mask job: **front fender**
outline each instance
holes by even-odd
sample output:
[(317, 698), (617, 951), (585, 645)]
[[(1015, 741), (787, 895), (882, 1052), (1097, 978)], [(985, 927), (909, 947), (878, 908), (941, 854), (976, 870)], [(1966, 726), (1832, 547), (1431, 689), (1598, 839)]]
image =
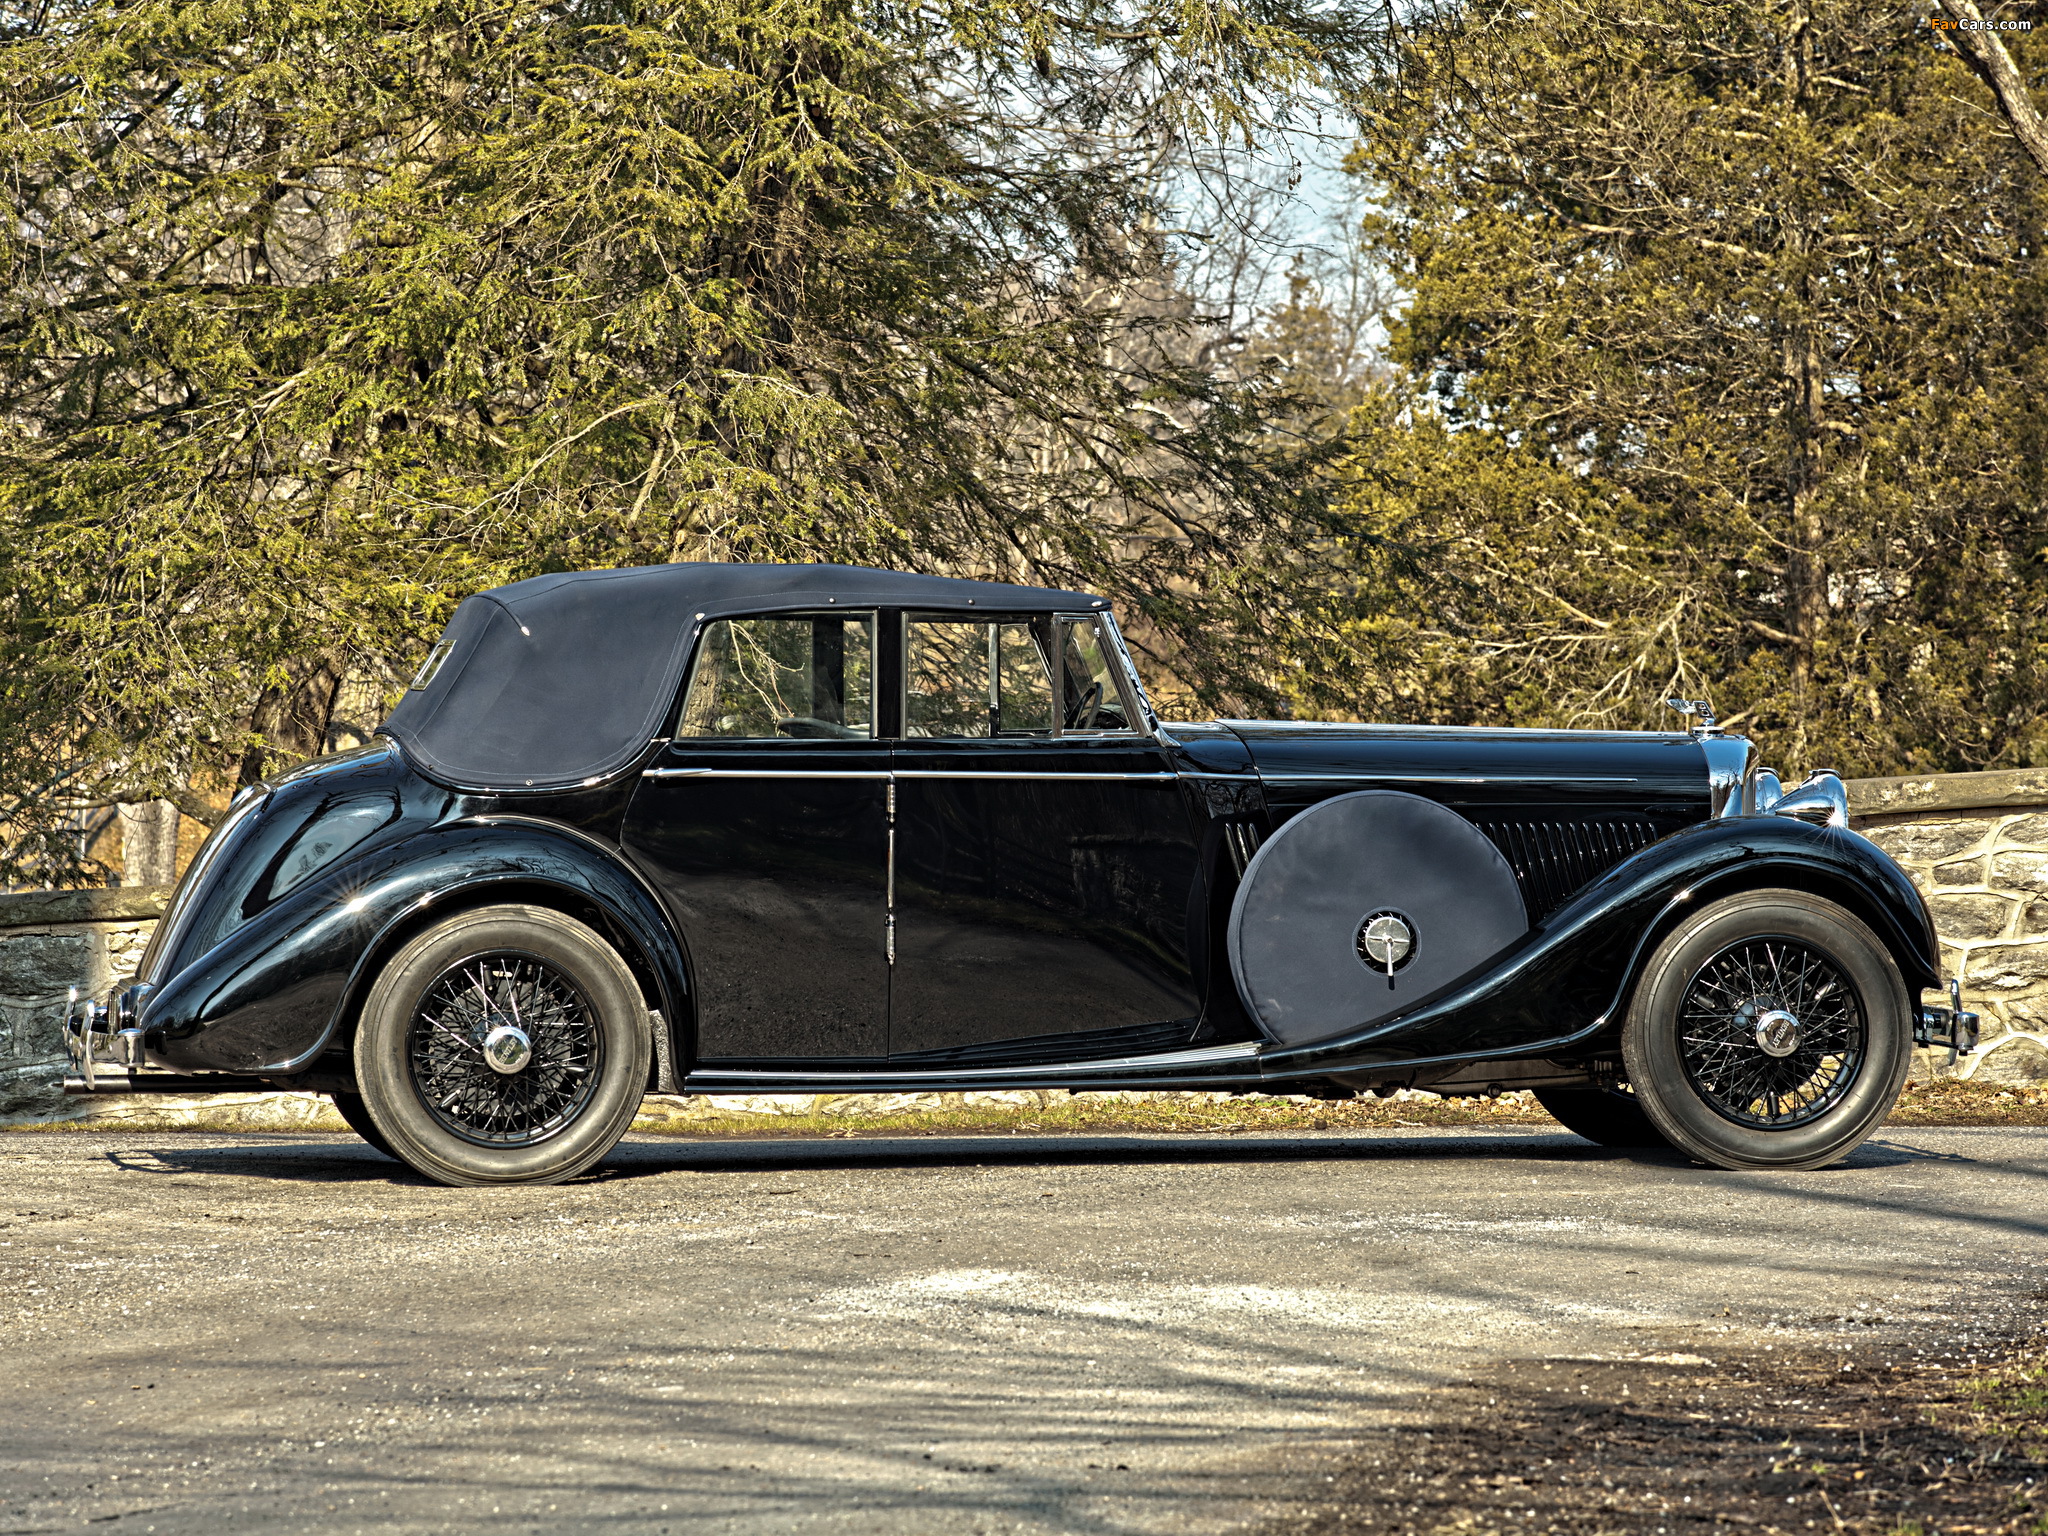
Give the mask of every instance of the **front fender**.
[(538, 818), (482, 815), (434, 826), (381, 847), (362, 861), (343, 864), (247, 923), (210, 952), (154, 990), (139, 1019), (150, 1064), (181, 1071), (289, 1074), (304, 1067), (336, 1040), (392, 949), (433, 915), (493, 898), (595, 908), (638, 948), (671, 1021), (688, 991), (683, 957), (656, 899), (616, 851), (587, 834)]
[(1584, 1045), (1617, 1028), (1637, 976), (1661, 936), (1690, 909), (1740, 890), (1791, 887), (1835, 900), (1868, 924), (1895, 957), (1910, 993), (1938, 984), (1939, 976), (1933, 929), (1920, 896), (1902, 870), (1874, 844), (1854, 832), (1770, 816), (1707, 821), (1664, 839), (1610, 870), (1496, 961), (1407, 1014), (1352, 1034), (1264, 1055), (1264, 1076), (1285, 1080), (1451, 1061), (1550, 1055)]

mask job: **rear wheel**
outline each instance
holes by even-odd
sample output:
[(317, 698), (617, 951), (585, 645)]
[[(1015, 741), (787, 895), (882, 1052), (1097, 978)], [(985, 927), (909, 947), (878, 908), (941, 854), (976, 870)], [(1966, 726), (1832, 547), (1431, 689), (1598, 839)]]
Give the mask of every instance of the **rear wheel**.
[(1904, 982), (1890, 953), (1865, 924), (1836, 904), (1796, 890), (1762, 890), (1732, 896), (1705, 906), (1659, 944), (1637, 988), (1623, 1031), (1623, 1053), (1630, 1081), (1650, 1120), (1674, 1145), (1702, 1161), (1732, 1169), (1812, 1169), (1838, 1161), (1878, 1128), (1896, 1100), (1910, 1065), (1912, 1018)]
[(398, 1156), (376, 1125), (361, 1095), (341, 1092), (329, 1094), (339, 1115), (356, 1134), (378, 1151), (393, 1158)]
[(1623, 1087), (1606, 1088), (1534, 1089), (1534, 1095), (1543, 1108), (1571, 1131), (1602, 1146), (1618, 1148), (1652, 1148), (1669, 1146), (1669, 1142), (1651, 1121), (1633, 1092)]
[(559, 1182), (584, 1171), (604, 1157), (628, 1128), (641, 1100), (652, 1050), (647, 1011), (635, 979), (615, 951), (586, 925), (546, 908), (505, 905), (459, 914), (417, 936), (386, 964), (367, 1001), (355, 1044), (356, 1077), (374, 1124), (397, 1157), (429, 1178), (451, 1185)]

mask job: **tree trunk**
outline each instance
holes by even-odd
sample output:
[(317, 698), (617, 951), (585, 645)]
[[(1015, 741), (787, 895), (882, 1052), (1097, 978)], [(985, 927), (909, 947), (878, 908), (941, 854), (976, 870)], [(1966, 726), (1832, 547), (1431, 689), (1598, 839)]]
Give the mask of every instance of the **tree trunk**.
[(334, 710), (346, 677), (341, 658), (323, 653), (288, 664), (285, 669), (292, 680), (287, 688), (268, 687), (260, 694), (251, 717), (251, 729), (260, 740), (244, 756), (237, 782), (239, 788), (258, 782), (276, 764), (320, 756), (328, 751)]
[[(1789, 523), (1787, 629), (1793, 638), (1790, 673), (1793, 728), (1790, 759), (1795, 772), (1807, 772), (1811, 722), (1817, 701), (1813, 697), (1816, 656), (1828, 606), (1825, 533), (1818, 507), (1823, 474), (1821, 434), (1826, 413), (1823, 361), (1814, 318), (1819, 308), (1810, 272), (1800, 271), (1797, 280), (1799, 315), (1786, 334), (1783, 357), (1787, 402), (1786, 419), (1791, 438), (1788, 450), (1786, 495)], [(1791, 38), (1790, 105), (1803, 113), (1812, 80), (1812, 20), (1802, 7)], [(1783, 247), (1795, 262), (1805, 263), (1811, 249), (1804, 228), (1787, 229)]]
[(122, 883), (126, 886), (167, 886), (175, 883), (177, 874), (177, 852), (180, 812), (170, 801), (161, 799), (131, 804), (123, 803), (118, 808), (123, 864)]
[(1957, 26), (1942, 36), (1991, 90), (2001, 112), (2026, 153), (2041, 173), (2048, 176), (2048, 130), (2010, 54), (1996, 33), (1987, 28), (1983, 14), (1973, 0), (1937, 0), (1941, 8)]

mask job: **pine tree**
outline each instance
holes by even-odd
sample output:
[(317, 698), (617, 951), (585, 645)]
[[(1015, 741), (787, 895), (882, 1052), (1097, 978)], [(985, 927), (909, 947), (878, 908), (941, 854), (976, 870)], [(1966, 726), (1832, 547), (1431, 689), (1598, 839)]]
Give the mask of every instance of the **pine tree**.
[[(2048, 602), (2041, 181), (1919, 8), (1822, 3), (1589, 5), (1543, 0), (1418, 14), (1399, 83), (1373, 118), (1352, 163), (1382, 197), (1364, 235), (1409, 294), (1392, 339), (1405, 380), (1355, 416), (1345, 536), (1352, 575), (1296, 636), (1292, 690), (1302, 707), (1419, 719), (1672, 725), (1663, 697), (1707, 695), (1789, 767), (1832, 766), (1848, 774), (1956, 770), (2048, 761)], [(2011, 44), (2023, 63), (2042, 51), (2025, 38)]]
[(1195, 665), (1235, 665), (1204, 616), (1209, 576), (1314, 490), (1269, 419), (1288, 408), (1265, 377), (1229, 381), (1187, 361), (1191, 308), (1174, 298), (1160, 228), (1160, 166), (1194, 142), (1260, 133), (1312, 91), (1348, 91), (1371, 47), (1370, 19), (1296, 0), (885, 5), (851, 0), (335, 0), (56, 0), (0, 12), (0, 153), (9, 203), (0, 234), (0, 649), (0, 809), (16, 865), (61, 863), (64, 804), (161, 794), (255, 778), (280, 757), (321, 750), (345, 687), (399, 679), (455, 602), (475, 588), (551, 569), (691, 558), (841, 559), (1113, 590)]

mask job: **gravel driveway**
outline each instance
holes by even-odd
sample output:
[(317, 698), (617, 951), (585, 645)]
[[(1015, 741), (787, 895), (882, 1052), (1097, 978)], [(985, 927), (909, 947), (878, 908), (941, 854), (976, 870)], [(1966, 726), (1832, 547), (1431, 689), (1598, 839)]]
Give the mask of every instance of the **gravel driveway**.
[(599, 1176), (569, 1187), (456, 1192), (419, 1183), (351, 1138), (21, 1133), (0, 1138), (0, 1532), (472, 1531), (1029, 1533), (1216, 1531), (1259, 1516), (1316, 1481), (1345, 1437), (1414, 1406), (1417, 1395), (1505, 1355), (1637, 1356), (1740, 1338), (1897, 1351), (1947, 1349), (2006, 1318), (2048, 1279), (2048, 1130), (1889, 1131), (1837, 1170), (1745, 1176), (1597, 1149), (1553, 1131), (1450, 1129), (1359, 1135), (735, 1142), (628, 1139)]

